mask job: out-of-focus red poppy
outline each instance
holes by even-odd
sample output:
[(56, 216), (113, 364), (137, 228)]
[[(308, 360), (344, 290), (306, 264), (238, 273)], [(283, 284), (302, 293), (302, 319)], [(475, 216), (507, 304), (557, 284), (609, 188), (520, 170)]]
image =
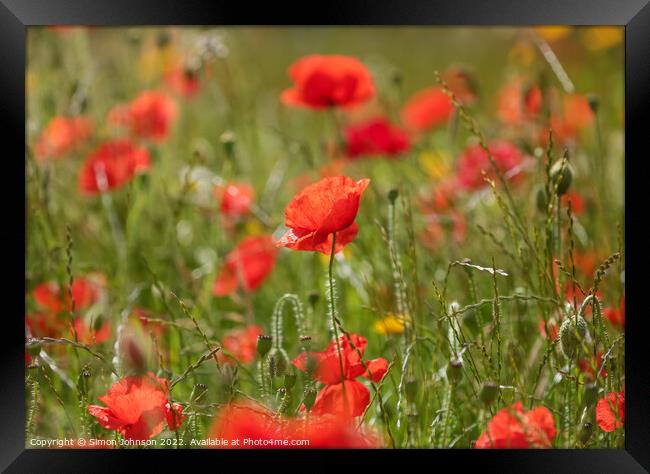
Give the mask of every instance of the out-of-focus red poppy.
[[(591, 356), (591, 360), (587, 359), (580, 359), (578, 362), (578, 367), (581, 373), (585, 374), (586, 378), (593, 381), (597, 372), (599, 372), (603, 362), (603, 353), (599, 351), (596, 357)], [(602, 372), (598, 373), (601, 378), (607, 376), (607, 371), (603, 368)]]
[[(258, 336), (263, 334), (263, 328), (257, 325), (250, 325), (245, 328), (233, 329), (225, 333), (221, 341), (223, 348), (231, 355), (244, 364), (249, 363), (254, 360), (256, 353)], [(229, 363), (233, 360), (220, 352), (218, 354), (220, 361)]]
[(115, 125), (127, 127), (132, 135), (136, 137), (160, 142), (168, 136), (171, 126), (177, 115), (177, 108), (175, 103), (172, 99), (157, 91), (143, 91), (132, 101), (125, 105), (118, 105), (109, 111), (108, 121)]
[(420, 237), (422, 244), (431, 250), (436, 250), (448, 239), (447, 236), (451, 237), (451, 240), (456, 244), (460, 244), (464, 242), (467, 234), (467, 226), (465, 217), (462, 213), (455, 211), (448, 212), (450, 213), (439, 215), (433, 215), (429, 220), (426, 227)]
[(92, 125), (90, 120), (85, 117), (73, 117), (55, 116), (48, 124), (39, 137), (35, 147), (35, 153), (38, 160), (55, 159), (60, 158), (69, 153), (77, 149), (92, 133)]
[(453, 111), (453, 105), (450, 99), (441, 87), (432, 87), (418, 92), (408, 100), (401, 113), (402, 121), (407, 128), (415, 132), (424, 132), (447, 122)]
[[(483, 175), (484, 170), (490, 179), (496, 179), (496, 175), (489, 161), (488, 154), (479, 144), (468, 146), (459, 158), (457, 174), (460, 185), (467, 189), (473, 190), (485, 186)], [(509, 142), (504, 140), (496, 140), (488, 144), (488, 148), (499, 170), (507, 179), (515, 180), (522, 174), (516, 171), (519, 166), (523, 163), (524, 158), (521, 152), (516, 146)]]
[(410, 147), (409, 139), (405, 132), (399, 127), (393, 126), (384, 117), (379, 117), (360, 124), (348, 126), (344, 132), (346, 141), (346, 153), (348, 157), (353, 158), (365, 156), (374, 156), (378, 155), (395, 156), (406, 152)]
[[(584, 95), (572, 94), (564, 97), (562, 101), (562, 110), (561, 115), (555, 114), (551, 116), (550, 122), (550, 126), (553, 131), (553, 135), (555, 140), (562, 142), (575, 139), (582, 130), (592, 125), (595, 119), (595, 115), (589, 103), (588, 99)], [(547, 130), (542, 136), (543, 142), (548, 134)]]
[(454, 205), (459, 193), (459, 186), (456, 177), (450, 177), (434, 185), (432, 192), (420, 201), (420, 206), (424, 214), (436, 213), (436, 214), (448, 212)]
[(606, 396), (598, 401), (596, 405), (596, 421), (600, 428), (605, 432), (611, 432), (623, 426), (625, 417), (625, 396), (624, 391), (618, 392), (620, 393), (611, 392)]
[[(37, 304), (44, 310), (50, 311), (55, 314), (67, 310), (71, 310), (71, 304), (67, 289), (61, 289), (56, 282), (45, 282), (36, 286), (33, 291), (33, 297)], [(93, 305), (99, 300), (101, 289), (101, 285), (95, 281), (85, 277), (78, 277), (73, 280), (71, 287), (72, 298), (74, 301), (76, 310), (83, 310)]]
[(460, 102), (465, 105), (470, 105), (476, 101), (477, 97), (477, 89), (474, 77), (470, 73), (469, 71), (462, 67), (452, 67), (443, 72), (443, 78), (449, 88)]
[(200, 91), (200, 83), (198, 73), (183, 67), (175, 67), (165, 73), (165, 82), (170, 89), (176, 94), (182, 97), (191, 98), (195, 96)]
[[(313, 377), (325, 385), (318, 394), (310, 412), (318, 416), (326, 414), (356, 417), (362, 415), (370, 400), (370, 393), (364, 384), (356, 380), (359, 376), (370, 378), (376, 382), (380, 381), (388, 370), (388, 362), (383, 358), (378, 358), (366, 362), (367, 371), (363, 366), (360, 355), (363, 356), (367, 343), (366, 339), (356, 334), (350, 334), (350, 339), (359, 352), (353, 348), (345, 335), (339, 337), (341, 356), (340, 362), (336, 341), (332, 341), (323, 352), (301, 353), (291, 363), (303, 372), (310, 372)], [(341, 375), (341, 364), (344, 369)]]
[(613, 325), (623, 327), (625, 326), (625, 298), (623, 297), (620, 302), (620, 306), (617, 308), (608, 307), (603, 310), (603, 314)]
[[(560, 326), (554, 318), (549, 319), (547, 324), (542, 320), (538, 323), (538, 327), (540, 334), (544, 337), (550, 337), (551, 340), (555, 340), (558, 339)], [(548, 327), (548, 336), (547, 333), (547, 325)]]
[(88, 412), (97, 419), (102, 426), (110, 430), (116, 430), (128, 440), (147, 440), (157, 435), (162, 431), (165, 420), (171, 430), (178, 429), (185, 417), (182, 413), (182, 406), (176, 402), (171, 407), (168, 400), (169, 392), (168, 380), (157, 377), (150, 372), (145, 375), (139, 376), (130, 376), (116, 381), (110, 388), (106, 395), (98, 397), (106, 406), (88, 405)]
[(80, 317), (74, 319), (74, 326), (78, 341), (83, 344), (90, 345), (98, 344), (98, 345), (103, 343), (109, 339), (111, 334), (111, 325), (109, 321), (104, 321), (97, 330), (91, 328), (84, 318)]
[(515, 78), (505, 85), (501, 90), (498, 97), (497, 114), (498, 118), (504, 123), (508, 125), (518, 125), (534, 118), (538, 115), (541, 109), (542, 101), (542, 92), (538, 85), (528, 85), (520, 78)]
[(529, 411), (524, 411), (521, 401), (509, 407), (501, 409), (491, 420), (488, 424), (486, 431), (482, 433), (476, 442), (475, 447), (479, 449), (493, 448), (504, 449), (550, 448), (556, 434), (556, 430), (552, 414), (546, 407), (541, 406)]
[(149, 311), (143, 308), (139, 307), (134, 307), (132, 313), (131, 317), (137, 321), (145, 331), (153, 333), (157, 338), (163, 335), (165, 331), (165, 325), (161, 323), (156, 321), (152, 321), (152, 316)]
[(293, 449), (300, 448), (370, 448), (379, 446), (379, 439), (374, 433), (361, 429), (351, 419), (330, 415), (314, 416), (304, 419), (286, 419), (280, 418), (263, 406), (253, 402), (233, 402), (222, 409), (215, 418), (209, 437), (214, 443), (213, 447), (226, 448), (254, 449), (285, 448)]
[(598, 254), (595, 250), (590, 250), (582, 251), (576, 250), (573, 256), (575, 268), (579, 271), (581, 275), (589, 279), (592, 279), (594, 275), (594, 272), (599, 264), (600, 258)]
[(25, 323), (32, 337), (51, 337), (55, 338), (60, 337), (62, 333), (66, 328), (66, 324), (64, 320), (53, 313), (36, 312), (25, 315)]
[(365, 102), (375, 95), (375, 87), (371, 75), (365, 66), (357, 58), (339, 55), (309, 55), (298, 60), (291, 65), (288, 72), (294, 84), (292, 88), (284, 90), (281, 95), (281, 101), (286, 105), (321, 109), (337, 106), (351, 106)]
[(215, 186), (214, 190), (214, 194), (220, 201), (220, 211), (222, 215), (230, 217), (240, 217), (249, 214), (251, 210), (251, 206), (254, 202), (255, 198), (255, 192), (251, 185), (244, 183), (236, 183), (232, 182), (222, 186)]
[(329, 254), (332, 246), (332, 234), (336, 233), (336, 253), (341, 250), (356, 237), (359, 228), (354, 221), (358, 211), (361, 196), (369, 184), (370, 179), (363, 179), (356, 182), (344, 176), (338, 176), (323, 179), (305, 188), (294, 196), (285, 209), (285, 224), (288, 230), (275, 245), (297, 250), (312, 251), (318, 251), (325, 254)]
[(245, 238), (226, 256), (224, 264), (213, 286), (213, 293), (217, 296), (225, 296), (234, 292), (239, 285), (244, 291), (251, 292), (255, 290), (264, 282), (275, 266), (277, 252), (271, 236), (266, 235), (262, 236), (250, 236)]
[(135, 145), (129, 140), (120, 139), (106, 142), (99, 146), (86, 160), (80, 171), (79, 178), (79, 189), (86, 194), (95, 194), (116, 189), (125, 185), (137, 174), (150, 169), (150, 157), (148, 151)]
[(561, 196), (561, 203), (563, 207), (568, 208), (569, 201), (571, 202), (572, 214), (574, 215), (578, 215), (582, 214), (585, 210), (586, 205), (583, 196), (577, 191), (570, 190)]

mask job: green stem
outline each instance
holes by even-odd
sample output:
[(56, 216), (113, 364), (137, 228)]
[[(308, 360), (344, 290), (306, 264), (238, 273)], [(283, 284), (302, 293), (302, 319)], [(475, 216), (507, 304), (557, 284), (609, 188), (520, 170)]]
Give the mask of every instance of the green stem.
[(336, 319), (336, 311), (334, 289), (333, 266), (336, 244), (336, 233), (332, 233), (332, 244), (328, 269), (328, 276), (329, 290), (327, 295), (328, 299), (329, 309), (331, 319), (332, 329), (336, 343), (337, 352), (339, 363), (341, 383), (342, 384), (343, 396), (346, 406), (346, 412), (347, 410), (347, 400), (345, 384), (345, 378), (343, 366), (342, 357)]

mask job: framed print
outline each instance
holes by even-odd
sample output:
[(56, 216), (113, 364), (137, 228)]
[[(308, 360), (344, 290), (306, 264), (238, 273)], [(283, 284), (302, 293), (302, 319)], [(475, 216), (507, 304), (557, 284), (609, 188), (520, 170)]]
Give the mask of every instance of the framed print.
[[(6, 145), (6, 225), (7, 299), (1, 463), (6, 472), (118, 472), (134, 461), (165, 470), (200, 459), (225, 469), (265, 463), (344, 466), (415, 460), (507, 472), (647, 472), (649, 435), (647, 323), (644, 315), (645, 213), (650, 8), (645, 1), (507, 2), (357, 2), (325, 5), (318, 13), (284, 5), (251, 6), (229, 2), (102, 2), (1, 0), (1, 103)], [(14, 204), (23, 192), (24, 211)]]

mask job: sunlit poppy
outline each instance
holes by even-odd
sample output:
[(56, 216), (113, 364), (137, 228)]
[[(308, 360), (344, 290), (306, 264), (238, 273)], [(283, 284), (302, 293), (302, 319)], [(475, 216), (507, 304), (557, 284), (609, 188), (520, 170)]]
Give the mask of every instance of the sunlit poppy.
[(323, 179), (305, 188), (294, 196), (285, 209), (285, 224), (288, 230), (276, 244), (296, 250), (317, 251), (327, 254), (331, 252), (333, 238), (332, 234), (336, 233), (336, 252), (341, 250), (356, 237), (359, 228), (354, 221), (358, 211), (361, 196), (371, 180), (365, 179), (356, 182), (344, 176), (338, 176)]
[(346, 153), (348, 157), (352, 158), (381, 155), (388, 156), (396, 156), (406, 152), (409, 148), (409, 139), (405, 132), (400, 128), (392, 125), (384, 118), (379, 117), (360, 124), (351, 125), (346, 128), (344, 132), (346, 143)]
[(55, 116), (48, 124), (39, 137), (35, 147), (35, 153), (38, 160), (55, 159), (60, 158), (69, 153), (78, 149), (81, 144), (92, 134), (92, 125), (89, 119), (85, 117), (73, 117)]
[[(469, 145), (458, 159), (458, 180), (461, 186), (471, 190), (480, 188), (485, 186), (483, 172), (486, 172), (488, 178), (495, 180), (496, 176), (492, 166), (488, 157), (488, 153), (479, 145)], [(507, 179), (515, 180), (520, 174), (519, 170), (524, 158), (521, 152), (516, 146), (509, 142), (504, 140), (496, 140), (488, 144), (488, 148), (493, 158), (500, 173)]]
[[(253, 361), (256, 355), (258, 336), (264, 333), (261, 326), (255, 325), (251, 325), (244, 328), (233, 329), (226, 332), (221, 339), (222, 346), (225, 351), (240, 362), (245, 364)], [(232, 362), (232, 360), (221, 352), (218, 353), (219, 359), (223, 362)]]
[(619, 308), (608, 307), (603, 309), (603, 316), (609, 320), (613, 325), (623, 327), (625, 326), (625, 298), (623, 297), (620, 302)]
[(169, 384), (167, 380), (157, 377), (150, 371), (147, 375), (126, 377), (115, 382), (104, 396), (97, 397), (107, 406), (88, 405), (88, 412), (97, 419), (104, 428), (117, 431), (127, 440), (147, 440), (157, 435), (162, 431), (165, 420), (171, 430), (178, 429), (185, 417), (182, 413), (182, 406), (176, 402), (171, 407), (168, 400), (169, 392)]
[(291, 65), (289, 69), (289, 74), (294, 84), (292, 88), (284, 90), (281, 96), (281, 101), (286, 105), (322, 109), (337, 106), (349, 106), (363, 103), (375, 95), (375, 87), (371, 75), (365, 66), (357, 58), (339, 55), (310, 55), (302, 58)]
[(232, 182), (222, 186), (216, 186), (214, 189), (214, 194), (220, 201), (220, 211), (222, 215), (230, 217), (240, 217), (249, 214), (251, 210), (251, 206), (254, 202), (255, 198), (255, 193), (253, 187), (245, 183), (236, 183)]
[(200, 91), (200, 83), (197, 71), (195, 71), (181, 67), (177, 67), (172, 69), (165, 74), (165, 82), (170, 89), (176, 94), (186, 98), (192, 98)]
[(541, 406), (528, 411), (524, 410), (521, 402), (517, 402), (510, 407), (501, 409), (489, 422), (486, 431), (482, 433), (476, 442), (475, 447), (479, 449), (492, 448), (500, 449), (545, 448), (550, 448), (553, 440), (556, 435), (556, 430), (552, 414), (546, 407)]
[(388, 370), (388, 362), (382, 357), (365, 362), (366, 369), (361, 361), (367, 344), (366, 339), (356, 334), (351, 334), (350, 338), (356, 350), (345, 335), (339, 336), (339, 343), (341, 354), (340, 361), (336, 341), (332, 341), (323, 352), (300, 353), (291, 363), (303, 372), (311, 372), (312, 376), (325, 385), (318, 394), (310, 412), (316, 415), (328, 414), (339, 415), (345, 415), (354, 417), (362, 415), (370, 401), (370, 395), (367, 387), (356, 379), (361, 376), (370, 378), (376, 382), (380, 381)]
[(407, 128), (416, 132), (424, 132), (447, 122), (453, 111), (453, 105), (450, 99), (441, 87), (432, 87), (418, 92), (408, 100), (401, 113), (402, 121)]
[(135, 175), (147, 171), (150, 166), (150, 158), (149, 153), (146, 149), (138, 147), (128, 140), (121, 139), (105, 142), (98, 147), (86, 160), (79, 173), (79, 189), (86, 194), (96, 194), (120, 188), (132, 180)]
[(597, 402), (596, 407), (596, 421), (599, 427), (605, 432), (610, 432), (614, 431), (623, 425), (625, 420), (625, 396), (624, 391), (618, 392), (620, 393), (611, 392)]
[(159, 142), (165, 139), (169, 134), (171, 126), (177, 115), (177, 107), (173, 100), (160, 92), (152, 91), (144, 91), (128, 104), (124, 105), (118, 105), (109, 111), (108, 120), (112, 124), (126, 127), (133, 137), (148, 139)]
[(309, 418), (286, 419), (278, 416), (257, 402), (233, 402), (221, 409), (215, 418), (206, 444), (211, 447), (247, 449), (292, 448), (366, 448), (379, 447), (379, 439), (375, 433), (361, 428), (351, 419), (333, 415), (314, 416), (310, 414)]
[(256, 290), (267, 278), (275, 266), (277, 251), (270, 236), (250, 236), (243, 239), (225, 258), (225, 262), (213, 286), (213, 293), (217, 296), (225, 296), (234, 292), (239, 287), (248, 292)]
[(522, 78), (515, 78), (505, 85), (498, 94), (498, 102), (497, 115), (502, 122), (508, 125), (518, 125), (526, 121), (534, 118), (539, 114), (542, 103), (542, 93), (540, 87), (534, 84), (526, 84)]

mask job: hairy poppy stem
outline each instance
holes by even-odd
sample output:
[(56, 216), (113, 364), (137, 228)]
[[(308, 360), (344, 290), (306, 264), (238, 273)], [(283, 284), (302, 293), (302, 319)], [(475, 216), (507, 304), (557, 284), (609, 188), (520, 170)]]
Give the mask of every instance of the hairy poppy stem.
[(333, 270), (333, 266), (336, 244), (336, 233), (332, 233), (332, 244), (328, 269), (328, 285), (329, 283), (328, 300), (329, 309), (331, 320), (332, 328), (335, 338), (340, 371), (341, 380), (344, 402), (346, 405), (345, 410), (347, 413), (347, 400), (345, 384), (345, 378), (342, 360), (342, 356), (337, 326), (334, 287)]

